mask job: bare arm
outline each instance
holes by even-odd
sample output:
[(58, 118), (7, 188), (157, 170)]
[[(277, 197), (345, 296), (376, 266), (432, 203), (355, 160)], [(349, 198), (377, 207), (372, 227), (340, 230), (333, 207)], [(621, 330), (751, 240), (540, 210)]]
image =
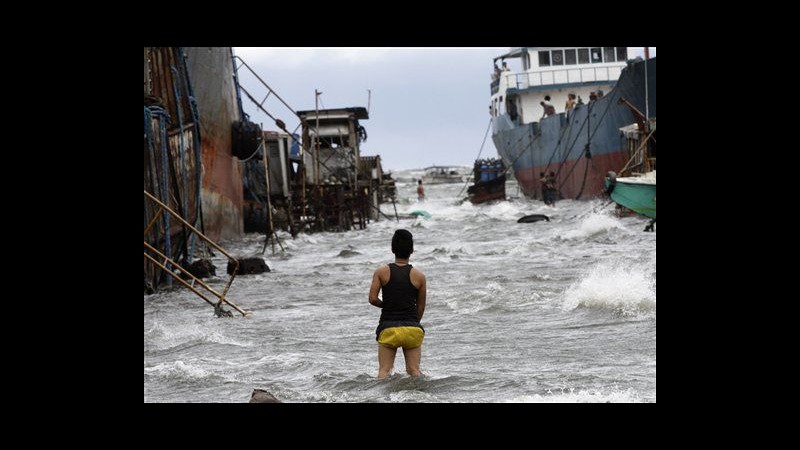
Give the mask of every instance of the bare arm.
[(417, 306), (417, 316), (419, 321), (421, 321), (425, 310), (426, 304), (427, 288), (427, 284), (425, 276), (420, 271), (419, 273), (421, 280), (421, 284), (418, 289)]
[(370, 288), (369, 295), (369, 303), (377, 307), (382, 308), (384, 303), (378, 297), (379, 292), (381, 288), (381, 282), (379, 274), (381, 267), (375, 270)]

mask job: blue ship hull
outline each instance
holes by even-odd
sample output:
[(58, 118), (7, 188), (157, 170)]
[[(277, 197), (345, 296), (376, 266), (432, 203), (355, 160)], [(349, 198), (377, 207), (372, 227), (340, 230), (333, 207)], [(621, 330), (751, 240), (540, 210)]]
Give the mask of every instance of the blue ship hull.
[[(577, 106), (567, 122), (564, 112), (545, 118), (540, 122), (517, 125), (506, 113), (493, 119), (493, 140), (498, 153), (508, 165), (513, 165), (514, 174), (525, 196), (541, 199), (541, 187), (539, 173), (556, 172), (556, 179), (560, 198), (587, 199), (602, 195), (604, 188), (604, 180), (608, 171), (619, 171), (629, 159), (626, 142), (619, 129), (636, 121), (628, 106), (618, 102), (623, 97), (641, 111), (645, 112), (645, 61), (638, 61), (623, 69), (615, 87), (605, 96), (590, 104)], [(647, 59), (647, 85), (650, 117), (656, 117), (656, 58)]]

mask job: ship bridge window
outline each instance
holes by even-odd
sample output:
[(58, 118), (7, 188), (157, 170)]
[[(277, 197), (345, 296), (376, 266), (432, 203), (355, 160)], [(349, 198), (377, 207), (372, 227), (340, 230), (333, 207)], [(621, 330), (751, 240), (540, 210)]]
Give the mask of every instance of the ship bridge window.
[(568, 65), (575, 65), (577, 60), (576, 57), (576, 50), (574, 49), (567, 49), (569, 50), (565, 50), (565, 64)]
[(616, 50), (617, 57), (617, 61), (626, 61), (627, 59), (627, 48), (625, 47), (617, 47)]
[(578, 60), (579, 64), (587, 64), (590, 62), (589, 57), (589, 49), (587, 48), (580, 48), (582, 49), (578, 49)]
[(552, 61), (554, 66), (559, 66), (564, 64), (564, 61), (563, 50), (556, 50), (552, 51)]
[(615, 48), (613, 47), (604, 47), (604, 61), (607, 62), (613, 62), (616, 60), (615, 57)]
[(591, 51), (591, 62), (594, 63), (602, 63), (602, 59), (601, 48), (592, 48)]
[(539, 66), (550, 66), (550, 52), (548, 51), (540, 51), (538, 52), (539, 56)]

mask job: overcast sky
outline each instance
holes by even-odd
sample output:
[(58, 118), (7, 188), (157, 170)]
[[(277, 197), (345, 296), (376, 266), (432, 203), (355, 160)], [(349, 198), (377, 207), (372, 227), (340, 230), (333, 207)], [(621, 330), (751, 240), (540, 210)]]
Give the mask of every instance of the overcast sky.
[[(315, 89), (322, 91), (320, 109), (368, 106), (368, 88), (371, 92), (369, 119), (360, 122), (366, 129), (369, 138), (361, 146), (362, 155), (381, 155), (384, 171), (419, 168), (433, 165), (456, 165), (471, 166), (477, 156), (490, 119), (488, 109), (493, 58), (508, 52), (508, 47), (494, 48), (272, 48), (236, 47), (233, 52), (248, 63), (295, 111), (315, 109)], [(272, 95), (263, 105), (272, 115), (283, 120), (288, 130), (293, 130), (300, 122)], [(246, 69), (240, 69), (240, 83), (260, 102), (268, 92)], [(278, 131), (272, 120), (264, 114), (243, 94), (243, 106), (252, 121), (264, 124), (264, 129)], [(489, 135), (480, 157), (496, 157), (497, 153)], [(642, 56), (642, 48), (630, 48), (629, 57)], [(513, 71), (520, 70), (518, 58), (508, 60)], [(651, 48), (650, 55), (655, 57), (655, 48)]]

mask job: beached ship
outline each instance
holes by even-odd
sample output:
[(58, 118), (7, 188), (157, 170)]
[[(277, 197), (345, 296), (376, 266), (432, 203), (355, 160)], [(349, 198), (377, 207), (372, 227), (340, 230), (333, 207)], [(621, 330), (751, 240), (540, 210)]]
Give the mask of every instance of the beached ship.
[[(528, 197), (542, 199), (541, 173), (555, 172), (558, 198), (585, 199), (603, 195), (604, 179), (608, 171), (618, 170), (628, 161), (625, 138), (618, 129), (635, 121), (629, 106), (619, 102), (623, 98), (650, 117), (656, 116), (656, 58), (628, 60), (628, 48), (621, 47), (519, 47), (499, 56), (495, 60), (517, 59), (521, 60), (521, 71), (496, 70), (492, 77), (490, 110), (495, 148), (506, 164), (510, 165), (522, 191)], [(567, 112), (566, 107), (569, 94), (575, 94), (575, 106)]]
[[(244, 117), (235, 78), (232, 49), (228, 47), (183, 48), (179, 47), (144, 47), (144, 190), (179, 214), (192, 226), (200, 230), (213, 240), (239, 237), (242, 233), (243, 188), (241, 160), (250, 157), (256, 149), (261, 129)], [(201, 247), (188, 228), (177, 220), (159, 212), (159, 207), (145, 195), (145, 242), (174, 260), (192, 262), (202, 253)], [(145, 259), (145, 285), (153, 289), (169, 278), (151, 262)]]
[(505, 200), (506, 196), (505, 189), (505, 184), (506, 180), (505, 173), (505, 166), (502, 159), (490, 158), (492, 159), (482, 159), (476, 160), (473, 170), (474, 176), (474, 184), (467, 189), (468, 197), (471, 203), (476, 204), (484, 203), (497, 200)]

